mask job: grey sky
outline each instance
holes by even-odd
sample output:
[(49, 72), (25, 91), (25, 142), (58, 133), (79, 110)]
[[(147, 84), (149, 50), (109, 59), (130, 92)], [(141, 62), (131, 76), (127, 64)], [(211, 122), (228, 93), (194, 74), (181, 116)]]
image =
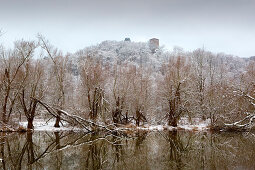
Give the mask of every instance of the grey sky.
[(156, 37), (160, 39), (160, 44), (170, 49), (174, 46), (178, 46), (182, 47), (186, 50), (193, 50), (203, 46), (208, 50), (215, 52), (223, 52), (244, 57), (255, 55), (255, 48), (254, 44), (255, 40), (255, 0), (124, 0), (126, 1), (118, 0), (48, 0), (0, 0), (0, 28), (6, 33), (0, 38), (0, 42), (7, 46), (11, 46), (14, 41), (22, 38), (27, 39), (35, 39), (36, 33), (41, 33), (55, 45), (65, 52), (74, 52), (87, 46), (99, 43), (104, 40), (122, 40), (126, 37), (130, 37), (134, 41), (147, 41), (149, 38)]

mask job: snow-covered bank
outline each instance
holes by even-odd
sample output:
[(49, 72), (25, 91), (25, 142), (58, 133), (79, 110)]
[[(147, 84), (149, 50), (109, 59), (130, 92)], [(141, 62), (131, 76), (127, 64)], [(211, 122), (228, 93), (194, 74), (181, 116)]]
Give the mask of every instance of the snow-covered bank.
[[(55, 122), (51, 121), (46, 123), (45, 121), (41, 120), (35, 120), (33, 124), (34, 126), (34, 130), (37, 131), (51, 131), (55, 132), (56, 131), (83, 131), (83, 129), (75, 127), (62, 126), (61, 124), (61, 126), (57, 128), (58, 127), (54, 127)], [(20, 122), (20, 126), (24, 127), (25, 128), (26, 128), (28, 123), (26, 122)], [(64, 125), (66, 125), (65, 123)]]
[[(118, 129), (123, 130), (146, 130), (151, 131), (176, 130), (198, 131), (210, 130), (209, 129), (210, 120), (208, 119), (204, 121), (200, 120), (202, 119), (195, 118), (197, 119), (192, 119), (192, 124), (189, 122), (187, 118), (181, 118), (177, 127), (174, 127), (166, 125), (149, 125), (149, 124), (142, 126), (138, 127), (134, 125), (127, 125), (122, 127), (118, 127)], [(38, 119), (40, 120), (34, 120), (34, 130), (37, 131), (82, 131), (86, 131), (85, 129), (74, 127), (68, 127), (67, 124), (58, 128), (54, 127), (54, 121), (46, 122), (43, 120)], [(27, 122), (20, 122), (20, 126), (21, 126), (24, 128), (28, 127), (27, 126)]]
[(138, 127), (138, 129), (145, 130), (155, 130), (159, 131), (166, 130), (179, 130), (196, 131), (200, 131), (209, 130), (210, 120), (210, 119), (203, 121), (202, 120), (197, 118), (192, 120), (193, 124), (189, 123), (188, 118), (181, 118), (180, 122), (179, 120), (179, 125), (176, 127), (165, 125), (146, 125), (142, 127)]
[(209, 126), (206, 124), (200, 124), (198, 125), (179, 125), (176, 127), (165, 125), (153, 125), (141, 127), (137, 127), (137, 129), (146, 130), (157, 131), (168, 130), (172, 131), (170, 130), (179, 130), (196, 131), (200, 131), (209, 130)]

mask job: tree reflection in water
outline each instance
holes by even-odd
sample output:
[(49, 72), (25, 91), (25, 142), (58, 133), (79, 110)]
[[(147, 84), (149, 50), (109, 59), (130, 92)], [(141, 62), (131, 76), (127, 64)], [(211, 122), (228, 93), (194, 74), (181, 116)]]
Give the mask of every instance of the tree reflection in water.
[(61, 132), (30, 132), (21, 134), (15, 133), (7, 134), (1, 132), (0, 147), (1, 169), (235, 169), (254, 169), (255, 163), (252, 161), (255, 155), (255, 139), (253, 134), (237, 133), (239, 134), (232, 133), (212, 134), (204, 132), (197, 133), (191, 132), (179, 132), (175, 131), (151, 132), (141, 131), (129, 134), (121, 134), (115, 133), (109, 134), (105, 134), (101, 132), (87, 133)]
[(182, 155), (183, 157), (185, 150), (186, 152), (186, 148), (185, 148), (183, 143), (180, 138), (179, 133), (178, 135), (177, 131), (169, 131), (168, 133), (168, 137), (167, 139), (170, 145), (170, 152), (169, 156), (170, 162), (174, 162), (176, 164), (176, 168), (178, 169), (182, 169), (184, 166), (183, 162), (182, 161)]

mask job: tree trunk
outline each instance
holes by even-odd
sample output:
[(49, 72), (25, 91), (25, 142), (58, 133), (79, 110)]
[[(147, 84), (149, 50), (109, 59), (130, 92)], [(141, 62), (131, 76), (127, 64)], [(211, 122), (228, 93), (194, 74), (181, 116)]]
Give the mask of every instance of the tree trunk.
[(32, 118), (28, 118), (27, 120), (28, 122), (27, 129), (31, 129), (30, 130), (34, 128), (33, 123), (33, 119)]
[(61, 112), (58, 111), (57, 114), (56, 121), (54, 127), (60, 128), (58, 127), (60, 127), (60, 123), (61, 117), (60, 119)]
[(175, 116), (175, 111), (174, 111), (171, 109), (170, 109), (168, 121), (168, 125), (170, 126), (177, 127), (177, 118)]
[(177, 127), (177, 119), (175, 118), (173, 118), (169, 123), (170, 126)]
[(2, 118), (3, 123), (6, 123), (6, 116), (7, 108), (7, 104), (8, 96), (6, 95), (3, 107)]
[(136, 110), (136, 125), (139, 126), (140, 124), (140, 111), (138, 110)]

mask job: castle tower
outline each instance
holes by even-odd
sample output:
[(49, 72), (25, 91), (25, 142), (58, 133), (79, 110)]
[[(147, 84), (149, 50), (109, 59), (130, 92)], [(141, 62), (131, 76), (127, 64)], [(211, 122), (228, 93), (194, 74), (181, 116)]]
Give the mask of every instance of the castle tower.
[(153, 53), (157, 52), (156, 51), (157, 48), (158, 50), (159, 46), (159, 39), (155, 38), (153, 38), (149, 40), (149, 46)]
[(127, 42), (131, 42), (131, 39), (127, 37), (127, 39), (126, 37), (124, 41)]

